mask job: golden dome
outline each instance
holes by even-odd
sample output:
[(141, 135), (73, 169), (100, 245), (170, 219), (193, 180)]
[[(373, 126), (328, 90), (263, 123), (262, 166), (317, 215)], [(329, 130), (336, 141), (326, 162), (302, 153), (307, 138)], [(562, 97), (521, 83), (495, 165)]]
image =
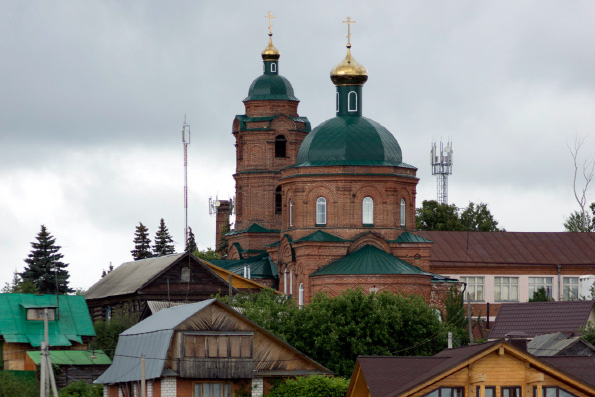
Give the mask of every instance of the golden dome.
[(269, 42), (267, 46), (262, 52), (262, 59), (265, 61), (275, 61), (279, 59), (280, 55), (280, 53), (278, 49), (273, 45), (272, 40), (272, 34), (269, 34)]
[(351, 46), (348, 43), (346, 58), (331, 70), (331, 79), (334, 84), (338, 86), (341, 85), (362, 85), (368, 80), (368, 74), (366, 68), (360, 64), (352, 57), (350, 49)]

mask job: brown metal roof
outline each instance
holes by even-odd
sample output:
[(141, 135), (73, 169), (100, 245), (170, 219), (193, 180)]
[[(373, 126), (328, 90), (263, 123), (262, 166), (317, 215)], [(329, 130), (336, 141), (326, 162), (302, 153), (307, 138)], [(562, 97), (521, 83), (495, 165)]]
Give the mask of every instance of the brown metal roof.
[(595, 265), (595, 233), (543, 232), (476, 232), (454, 231), (418, 231), (418, 236), (434, 241), (431, 251), (431, 264), (437, 265), (460, 264), (535, 264), (568, 265)]
[(502, 304), (497, 316), (496, 321), (490, 332), (488, 339), (495, 339), (504, 338), (509, 332), (524, 332), (529, 337), (557, 332), (561, 332), (572, 336), (578, 334), (581, 327), (585, 326), (592, 311), (595, 301), (565, 301), (561, 302), (540, 302), (518, 303), (508, 303)]
[(595, 358), (590, 356), (555, 356), (553, 357), (538, 357), (541, 361), (554, 367), (562, 372), (567, 374), (595, 388)]

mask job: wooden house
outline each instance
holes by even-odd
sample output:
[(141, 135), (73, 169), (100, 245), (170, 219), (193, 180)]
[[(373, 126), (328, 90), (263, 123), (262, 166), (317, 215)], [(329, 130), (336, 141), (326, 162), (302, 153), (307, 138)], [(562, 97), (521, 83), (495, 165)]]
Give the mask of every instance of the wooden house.
[(346, 397), (522, 397), (580, 397), (595, 396), (595, 362), (592, 357), (561, 357), (536, 357), (504, 341), (496, 341), (454, 349), (448, 349), (430, 357), (358, 357)]
[(131, 314), (140, 315), (146, 308), (146, 301), (194, 302), (208, 299), (215, 294), (219, 293), (223, 295), (234, 294), (240, 291), (259, 291), (266, 287), (255, 282), (213, 265), (188, 253), (181, 253), (129, 262), (120, 265), (92, 286), (85, 294), (88, 306), (94, 321), (109, 318), (115, 310), (121, 310)]
[[(120, 335), (113, 363), (96, 382), (104, 384), (104, 396), (114, 397), (138, 395), (141, 379), (146, 379), (146, 388), (150, 396), (205, 396), (228, 397), (234, 391), (251, 389), (253, 397), (262, 396), (270, 386), (273, 379), (314, 374), (332, 374), (329, 370), (309, 358), (275, 336), (216, 299), (211, 299), (196, 303), (176, 306), (161, 310), (132, 327)], [(143, 356), (145, 372), (141, 373)]]

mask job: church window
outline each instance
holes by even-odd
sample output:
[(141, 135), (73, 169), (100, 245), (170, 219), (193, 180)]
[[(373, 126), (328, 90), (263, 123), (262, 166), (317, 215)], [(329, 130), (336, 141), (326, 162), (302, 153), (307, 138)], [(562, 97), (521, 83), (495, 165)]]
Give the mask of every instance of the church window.
[(284, 278), (283, 282), (284, 286), (284, 293), (286, 296), (288, 291), (287, 286), (287, 273), (288, 273), (286, 269), (284, 272)]
[(281, 186), (278, 186), (275, 191), (275, 214), (281, 214), (282, 210), (282, 193)]
[(336, 112), (339, 112), (339, 94), (337, 91), (336, 96)]
[(289, 294), (292, 295), (293, 295), (293, 272), (294, 271), (290, 270), (289, 275), (290, 281), (289, 290)]
[(326, 225), (326, 200), (324, 197), (320, 197), (317, 199), (316, 206), (316, 224), (319, 225)]
[(362, 202), (362, 223), (365, 225), (371, 225), (374, 223), (373, 218), (373, 199), (370, 197), (365, 197)]
[(405, 226), (406, 220), (406, 206), (405, 199), (401, 199), (400, 208), (400, 222), (401, 226)]
[(292, 227), (293, 225), (293, 207), (292, 200), (289, 200), (289, 227)]
[(303, 283), (300, 283), (299, 288), (299, 292), (298, 301), (299, 307), (303, 307), (304, 303), (304, 288)]
[(278, 66), (275, 63), (271, 63), (271, 67), (270, 69), (272, 73), (275, 73), (277, 70), (276, 66)]
[(355, 91), (351, 91), (348, 95), (348, 111), (357, 111), (357, 94)]
[(275, 139), (275, 157), (278, 158), (285, 158), (287, 152), (286, 148), (287, 140), (283, 135), (278, 135)]

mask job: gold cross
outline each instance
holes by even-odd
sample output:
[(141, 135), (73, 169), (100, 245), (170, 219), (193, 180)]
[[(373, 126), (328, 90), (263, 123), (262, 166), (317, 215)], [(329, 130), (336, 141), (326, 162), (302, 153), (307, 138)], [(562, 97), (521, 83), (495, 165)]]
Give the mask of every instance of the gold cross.
[(350, 17), (348, 16), (346, 21), (342, 21), (343, 23), (347, 23), (348, 31), (347, 40), (348, 38), (348, 46), (351, 46), (350, 41), (350, 35), (351, 37), (350, 30), (350, 24), (352, 24), (356, 22), (357, 21), (352, 21)]
[(268, 15), (264, 16), (269, 19), (269, 35), (272, 35), (272, 18), (277, 18), (271, 13), (273, 12), (269, 11)]

